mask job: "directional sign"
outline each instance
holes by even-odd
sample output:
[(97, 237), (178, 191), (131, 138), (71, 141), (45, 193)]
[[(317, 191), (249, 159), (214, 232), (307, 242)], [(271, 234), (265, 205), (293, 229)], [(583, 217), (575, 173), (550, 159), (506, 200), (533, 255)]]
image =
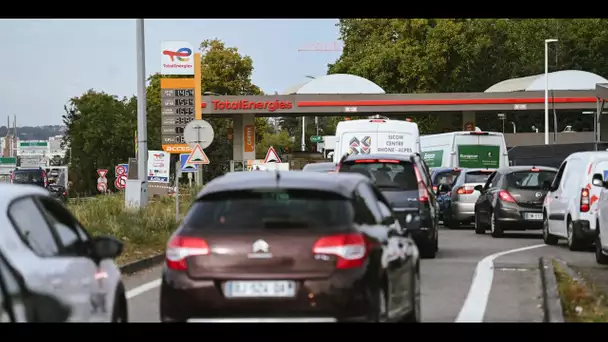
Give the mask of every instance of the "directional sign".
[(99, 169), (98, 168), (97, 173), (100, 178), (105, 178), (106, 174), (107, 176), (108, 170), (106, 169)]
[(273, 162), (277, 163), (281, 163), (281, 161), (277, 153), (273, 147), (271, 145), (268, 150), (264, 160), (264, 163)]
[(314, 143), (318, 143), (323, 142), (323, 137), (321, 136), (311, 136), (310, 139), (311, 142)]
[(197, 144), (194, 148), (192, 152), (186, 162), (188, 164), (200, 164), (205, 165), (210, 163), (210, 162), (200, 145)]
[(191, 154), (185, 153), (182, 154), (180, 154), (180, 158), (181, 172), (196, 172), (198, 168), (198, 164), (194, 164), (188, 163), (188, 160)]

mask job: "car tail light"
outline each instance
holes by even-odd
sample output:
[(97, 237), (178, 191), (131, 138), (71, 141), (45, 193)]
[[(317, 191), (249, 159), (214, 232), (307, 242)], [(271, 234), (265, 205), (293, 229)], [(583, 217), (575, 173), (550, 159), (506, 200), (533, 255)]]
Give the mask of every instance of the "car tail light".
[(202, 256), (210, 254), (210, 249), (208, 244), (204, 239), (192, 237), (175, 236), (169, 241), (166, 252), (166, 263), (168, 268), (175, 270), (186, 270), (187, 266), (186, 259), (191, 256)]
[(337, 164), (335, 168), (334, 172), (338, 173), (340, 169), (341, 165), (342, 164)]
[(499, 199), (505, 202), (509, 202), (513, 203), (517, 202), (515, 200), (509, 192), (504, 190), (501, 190), (498, 194)]
[(414, 170), (415, 172), (418, 185), (419, 197), (419, 201), (422, 202), (428, 202), (429, 200), (429, 194), (419, 171), (417, 167), (414, 166)]
[(15, 177), (14, 172), (11, 172), (10, 177), (10, 183), (13, 184), (14, 182)]
[(433, 186), (433, 191), (436, 192), (437, 192), (438, 187), (437, 186)]
[(44, 184), (44, 187), (47, 187), (48, 185), (48, 179), (45, 171), (43, 170), (42, 172), (42, 176)]
[(457, 189), (457, 193), (458, 195), (473, 194), (474, 192), (474, 188), (472, 187), (468, 187), (464, 186)]
[(533, 168), (529, 171), (534, 172), (538, 172), (541, 170), (538, 168)]
[(581, 191), (580, 210), (582, 212), (588, 212), (590, 209), (590, 197), (589, 190), (585, 188), (584, 187)]
[(379, 159), (378, 162), (383, 163), (400, 163), (400, 161), (399, 160), (385, 159)]
[(386, 122), (385, 120), (381, 119), (374, 119), (370, 120), (370, 122), (374, 122), (378, 123), (382, 122), (382, 123)]
[(378, 161), (374, 159), (359, 159), (361, 160), (356, 160), (353, 162), (358, 163), (375, 163)]
[(316, 241), (313, 247), (313, 253), (318, 254), (333, 255), (337, 257), (336, 268), (341, 269), (355, 268), (362, 266), (367, 255), (367, 243), (363, 235), (359, 234), (341, 234), (339, 235), (335, 235), (323, 237)]

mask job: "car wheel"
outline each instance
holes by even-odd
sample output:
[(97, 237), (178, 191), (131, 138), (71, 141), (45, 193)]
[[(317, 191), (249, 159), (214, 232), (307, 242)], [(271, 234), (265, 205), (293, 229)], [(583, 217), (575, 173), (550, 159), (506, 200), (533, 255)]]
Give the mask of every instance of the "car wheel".
[(573, 221), (569, 218), (568, 217), (567, 224), (567, 241), (569, 250), (574, 251), (578, 251), (582, 250), (584, 246), (574, 233), (573, 226)]
[(476, 235), (477, 234), (485, 234), (486, 229), (485, 228), (481, 222), (479, 220), (479, 216), (477, 212), (475, 212), (474, 227)]
[(542, 232), (544, 243), (548, 245), (557, 245), (558, 241), (558, 238), (550, 233), (549, 230), (549, 226), (548, 217), (545, 213), (543, 220), (543, 230)]
[[(602, 247), (602, 243), (599, 234), (598, 235), (595, 241), (595, 254), (596, 262), (601, 265), (608, 265), (608, 256), (604, 254)], [(599, 233), (599, 224), (595, 227), (597, 228)]]
[(125, 295), (124, 286), (120, 283), (117, 289), (114, 300), (112, 315), (112, 323), (128, 323), (128, 311), (127, 300)]
[(504, 233), (503, 229), (497, 221), (494, 212), (492, 212), (490, 221), (491, 235), (492, 237), (497, 238), (503, 237)]
[(412, 295), (412, 310), (407, 314), (403, 318), (402, 322), (411, 323), (416, 323), (421, 322), (421, 288), (420, 274), (418, 269), (415, 274)]

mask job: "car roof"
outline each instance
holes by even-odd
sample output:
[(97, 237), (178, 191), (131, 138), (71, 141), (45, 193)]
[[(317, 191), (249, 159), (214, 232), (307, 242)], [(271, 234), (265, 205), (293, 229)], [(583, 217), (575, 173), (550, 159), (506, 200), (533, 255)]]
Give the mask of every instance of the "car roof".
[(5, 208), (15, 199), (21, 197), (31, 195), (45, 196), (49, 196), (49, 191), (39, 186), (24, 184), (0, 184), (0, 192), (3, 196), (0, 196), (0, 207)]
[(367, 154), (349, 155), (344, 161), (349, 161), (367, 159), (389, 159), (403, 161), (410, 161), (410, 158), (415, 154), (397, 154), (377, 153), (372, 154)]
[(229, 191), (250, 190), (264, 188), (272, 188), (276, 187), (309, 190), (327, 191), (336, 193), (347, 198), (350, 198), (355, 187), (362, 182), (372, 183), (368, 178), (360, 174), (352, 173), (324, 173), (293, 171), (285, 171), (281, 172), (273, 171), (254, 171), (252, 172), (233, 172), (217, 178), (208, 183), (202, 191), (197, 195), (197, 199), (215, 193)]
[(594, 159), (601, 156), (604, 157), (608, 157), (608, 151), (585, 151), (581, 152), (576, 152), (569, 155), (566, 159), (570, 159), (576, 157), (588, 159)]
[(540, 166), (526, 165), (518, 166), (520, 165), (516, 166), (512, 166), (500, 169), (501, 174), (502, 173), (508, 173), (522, 171), (528, 171), (533, 168), (539, 169), (541, 171), (551, 171), (555, 172), (559, 171), (555, 168), (554, 167)]

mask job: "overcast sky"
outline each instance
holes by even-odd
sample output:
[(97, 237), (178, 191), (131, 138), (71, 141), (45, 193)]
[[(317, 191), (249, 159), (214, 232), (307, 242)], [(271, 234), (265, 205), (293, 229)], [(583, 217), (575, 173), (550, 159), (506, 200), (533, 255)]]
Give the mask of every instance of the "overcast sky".
[[(2, 19), (0, 23), (0, 40), (2, 47), (0, 58), (1, 77), (0, 82), (0, 125), (5, 124), (7, 115), (17, 115), (18, 126), (31, 126), (60, 124), (64, 106), (71, 97), (78, 96), (90, 88), (121, 96), (129, 96), (136, 93), (136, 81), (135, 20), (14, 20)], [(328, 63), (334, 62), (341, 52), (298, 52), (317, 43), (331, 47), (338, 42), (337, 19), (292, 20), (149, 20), (145, 20), (146, 46), (146, 74), (151, 74), (160, 71), (160, 43), (164, 40), (175, 40), (188, 41), (196, 47), (205, 39), (219, 38), (229, 46), (237, 47), (242, 54), (251, 56), (254, 62), (253, 81), (267, 93), (279, 92), (306, 80), (305, 75), (318, 76), (326, 73)]]

